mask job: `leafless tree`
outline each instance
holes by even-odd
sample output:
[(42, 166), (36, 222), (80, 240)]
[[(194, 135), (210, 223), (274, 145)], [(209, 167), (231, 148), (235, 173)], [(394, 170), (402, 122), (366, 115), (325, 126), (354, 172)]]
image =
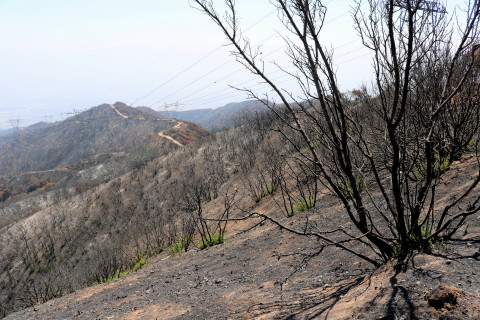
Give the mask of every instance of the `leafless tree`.
[(201, 238), (201, 243), (208, 243), (212, 242), (213, 233), (209, 224), (204, 218), (204, 203), (211, 200), (212, 194), (210, 193), (209, 182), (202, 176), (195, 176), (195, 168), (192, 166), (187, 177), (188, 177), (183, 183), (183, 206), (185, 211), (191, 213), (192, 218), (195, 222), (197, 231)]
[(255, 201), (258, 202), (263, 198), (275, 192), (279, 183), (279, 173), (284, 161), (284, 157), (277, 152), (276, 152), (274, 144), (270, 141), (264, 141), (254, 150), (250, 151), (258, 156), (253, 166), (252, 164), (247, 172), (245, 172), (245, 183), (247, 188)]
[[(285, 66), (276, 65), (295, 79), (304, 95), (300, 99), (276, 84), (265, 72), (260, 50), (252, 46), (241, 31), (235, 0), (225, 0), (222, 15), (212, 0), (194, 0), (195, 6), (208, 16), (222, 31), (233, 48), (232, 52), (236, 59), (274, 91), (280, 103), (261, 97), (252, 90), (242, 89), (269, 107), (283, 126), (278, 132), (297, 152), (296, 157), (300, 163), (308, 164), (315, 176), (340, 199), (347, 215), (359, 234), (355, 236), (367, 240), (378, 259), (385, 261), (396, 256), (404, 256), (413, 250), (429, 250), (432, 244), (442, 238), (451, 237), (468, 217), (480, 210), (480, 198), (473, 192), (480, 181), (480, 175), (476, 176), (463, 194), (457, 195), (447, 203), (439, 204), (435, 199), (442, 172), (466, 145), (477, 143), (478, 115), (479, 106), (477, 98), (467, 98), (466, 94), (478, 98), (478, 74), (475, 70), (475, 55), (478, 51), (480, 2), (476, 0), (468, 2), (463, 22), (452, 20), (454, 13), (447, 13), (441, 2), (417, 0), (357, 0), (353, 13), (354, 23), (364, 45), (372, 51), (375, 79), (372, 86), (363, 88), (361, 101), (352, 101), (340, 92), (333, 64), (333, 57), (321, 40), (320, 36), (327, 11), (321, 0), (271, 0), (289, 34), (283, 35), (287, 45), (286, 53), (297, 71), (288, 73)], [(460, 41), (453, 37), (457, 30)], [(362, 2), (366, 2), (367, 9), (363, 9)], [(459, 128), (465, 131), (457, 135)]]
[(89, 280), (92, 282), (96, 282), (101, 283), (110, 279), (127, 268), (128, 264), (123, 251), (119, 248), (110, 248), (101, 250), (96, 258), (98, 262), (97, 266), (93, 270)]
[(17, 302), (24, 305), (22, 307), (28, 307), (37, 304), (43, 303), (54, 298), (59, 297), (71, 290), (66, 284), (67, 282), (60, 278), (59, 274), (55, 275), (50, 274), (40, 277), (29, 277), (23, 280), (20, 285), (21, 289), (16, 298)]

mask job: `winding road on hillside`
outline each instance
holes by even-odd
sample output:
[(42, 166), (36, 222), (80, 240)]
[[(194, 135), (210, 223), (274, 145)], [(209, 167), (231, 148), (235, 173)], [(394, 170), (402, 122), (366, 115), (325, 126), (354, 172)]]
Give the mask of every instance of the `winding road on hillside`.
[[(170, 121), (175, 123), (175, 124), (172, 128), (164, 130), (158, 132), (158, 136), (162, 137), (167, 139), (179, 146), (181, 147), (185, 146), (182, 143), (175, 139), (171, 136), (167, 134), (168, 131), (174, 129), (178, 129), (185, 124), (184, 123), (184, 122), (171, 118), (157, 118), (153, 120), (164, 121)], [(125, 119), (129, 119), (130, 118), (126, 115), (120, 112), (114, 105), (110, 104), (108, 105), (121, 117)], [(135, 118), (138, 120), (146, 120), (143, 118)]]

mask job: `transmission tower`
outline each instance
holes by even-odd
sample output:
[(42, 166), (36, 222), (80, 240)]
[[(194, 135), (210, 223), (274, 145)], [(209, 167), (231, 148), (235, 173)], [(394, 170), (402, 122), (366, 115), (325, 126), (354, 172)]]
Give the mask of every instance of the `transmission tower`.
[(176, 118), (177, 113), (180, 106), (183, 106), (183, 104), (178, 102), (170, 103), (164, 103), (164, 105), (163, 106), (159, 106), (154, 109), (157, 111), (162, 111), (167, 112), (168, 116), (172, 118)]
[(9, 121), (14, 131), (13, 134), (13, 139), (11, 147), (14, 148), (20, 137), (20, 132), (19, 125), (21, 120), (24, 120), (22, 119), (10, 119), (7, 121)]
[(9, 121), (14, 131), (15, 137), (18, 137), (20, 129), (19, 128), (20, 121), (25, 119), (10, 119), (7, 121)]
[(20, 121), (24, 119), (9, 119), (9, 121), (13, 129), (18, 130)]
[(43, 116), (45, 122), (50, 123), (54, 122), (53, 121), (54, 116), (52, 115), (47, 115)]

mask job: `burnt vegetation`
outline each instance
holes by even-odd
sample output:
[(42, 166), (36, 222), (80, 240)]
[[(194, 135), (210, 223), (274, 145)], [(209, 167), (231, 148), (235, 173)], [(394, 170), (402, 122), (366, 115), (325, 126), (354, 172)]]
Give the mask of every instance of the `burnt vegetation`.
[[(193, 123), (185, 123), (180, 130), (142, 111), (116, 104), (119, 113), (143, 124), (139, 129), (133, 124), (99, 117), (95, 129), (81, 125), (90, 114), (78, 114), (66, 128), (59, 125), (58, 137), (48, 140), (69, 146), (32, 158), (33, 148), (14, 147), (26, 143), (27, 136), (1, 136), (13, 149), (0, 157), (3, 173), (13, 170), (25, 178), (2, 175), (0, 189), (3, 213), (0, 217), (0, 315), (5, 315), (96, 283), (108, 282), (141, 268), (148, 258), (165, 251), (172, 255), (191, 250), (200, 250), (228, 241), (230, 222), (252, 221), (253, 228), (272, 223), (301, 237), (310, 237), (319, 240), (319, 255), (326, 246), (344, 250), (377, 267), (394, 259), (403, 261), (416, 252), (429, 252), (437, 244), (453, 237), (480, 209), (479, 174), (466, 178), (465, 188), (447, 198), (437, 196), (445, 172), (466, 154), (477, 158), (480, 103), (479, 21), (480, 3), (472, 0), (461, 25), (459, 39), (454, 41), (452, 20), (444, 10), (429, 8), (426, 1), (358, 1), (353, 11), (354, 23), (365, 46), (372, 50), (375, 73), (373, 84), (347, 94), (340, 91), (332, 65), (333, 56), (323, 47), (320, 36), (327, 9), (320, 1), (272, 1), (289, 33), (286, 37), (288, 55), (298, 72), (289, 74), (296, 79), (303, 93), (301, 99), (289, 94), (289, 90), (279, 87), (264, 73), (256, 51), (244, 37), (240, 29), (234, 1), (227, 0), (222, 10), (205, 0), (195, 0), (196, 6), (218, 25), (232, 46), (235, 58), (274, 90), (278, 100), (244, 89), (264, 107), (244, 116), (228, 129), (208, 134)], [(321, 205), (325, 197), (335, 198), (341, 206), (339, 212), (347, 223), (328, 230), (322, 224)], [(107, 164), (112, 170), (94, 180), (87, 169)], [(302, 229), (290, 228), (287, 220), (302, 213), (306, 219)], [(264, 202), (275, 204), (275, 214), (266, 214), (259, 209)], [(181, 143), (181, 147), (159, 135), (158, 131)], [(62, 171), (79, 178), (84, 171), (84, 180), (68, 179)], [(37, 134), (30, 144), (40, 145), (42, 134)], [(74, 148), (68, 140), (74, 136), (80, 141)], [(94, 160), (105, 154), (110, 154), (105, 162)]]
[[(166, 250), (176, 253), (218, 244), (227, 240), (227, 224), (233, 213), (240, 214), (237, 203), (243, 198), (250, 202), (250, 194), (244, 194), (242, 182), (232, 183), (232, 179), (237, 179), (243, 175), (242, 170), (248, 172), (249, 163), (243, 159), (245, 154), (258, 155), (266, 144), (264, 134), (253, 126), (243, 126), (210, 135), (189, 144), (177, 151), (145, 163), (128, 174), (82, 192), (64, 196), (58, 203), (40, 211), (29, 218), (3, 227), (1, 234), (1, 263), (2, 309), (4, 314), (45, 301), (83, 287), (117, 278), (139, 268), (142, 260)], [(204, 209), (214, 202), (219, 203), (217, 210)]]
[[(271, 87), (280, 103), (244, 88), (250, 95), (262, 101), (274, 113), (277, 125), (273, 128), (298, 152), (292, 158), (291, 173), (300, 170), (310, 174), (340, 199), (350, 220), (360, 234), (352, 235), (350, 240), (362, 238), (376, 257), (358, 255), (377, 265), (396, 257), (404, 257), (415, 250), (428, 251), (435, 242), (451, 238), (467, 218), (480, 210), (480, 199), (474, 192), (480, 180), (480, 174), (465, 192), (447, 203), (439, 204), (436, 200), (436, 187), (440, 182), (442, 173), (469, 147), (477, 148), (479, 104), (479, 68), (478, 63), (480, 2), (472, 1), (466, 9), (465, 21), (458, 21), (458, 41), (453, 40), (455, 26), (442, 4), (423, 1), (357, 1), (353, 11), (354, 24), (364, 45), (372, 51), (375, 77), (372, 85), (355, 92), (358, 98), (354, 101), (346, 98), (340, 91), (332, 62), (334, 58), (322, 43), (320, 36), (327, 9), (320, 1), (273, 1), (282, 22), (289, 32), (284, 36), (287, 46), (287, 54), (297, 71), (288, 73), (297, 81), (304, 97), (298, 98), (271, 80), (265, 72), (259, 51), (250, 44), (240, 28), (235, 1), (226, 0), (224, 5), (225, 14), (220, 14), (212, 1), (196, 0), (197, 5), (224, 33), (237, 60)], [(300, 191), (302, 199), (297, 209), (307, 209), (315, 205), (316, 186)], [(295, 213), (290, 201), (290, 215)], [(341, 228), (338, 232), (348, 234)]]

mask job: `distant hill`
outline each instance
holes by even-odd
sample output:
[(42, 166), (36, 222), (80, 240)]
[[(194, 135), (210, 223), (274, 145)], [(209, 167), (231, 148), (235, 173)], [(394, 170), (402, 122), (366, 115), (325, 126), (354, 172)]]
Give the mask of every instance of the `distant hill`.
[(12, 128), (8, 128), (10, 129), (0, 129), (0, 136), (3, 136), (8, 135), (14, 133), (14, 129)]
[[(173, 127), (178, 123), (171, 119), (164, 119), (127, 106), (121, 102), (113, 105), (104, 104), (93, 108), (60, 122), (50, 123), (40, 123), (21, 129), (17, 132), (1, 138), (0, 141), (5, 151), (0, 154), (0, 175), (11, 173), (45, 170), (49, 170), (74, 164), (78, 161), (102, 154), (123, 152), (130, 153), (149, 152), (157, 150), (170, 140), (161, 138), (158, 134)], [(188, 124), (193, 135), (201, 135), (206, 133), (202, 128)], [(196, 136), (189, 139), (194, 140)], [(181, 144), (188, 142), (184, 140)], [(15, 161), (22, 158), (22, 161)]]
[(205, 128), (212, 130), (221, 130), (232, 127), (247, 114), (251, 114), (255, 112), (267, 110), (264, 104), (256, 100), (248, 100), (237, 103), (230, 103), (222, 107), (211, 109), (199, 109), (183, 111), (156, 111), (146, 107), (139, 107), (138, 109), (150, 114), (165, 117), (175, 118), (181, 120), (194, 122)]
[(62, 121), (53, 123), (38, 123), (28, 127), (16, 130), (7, 135), (0, 135), (0, 145), (2, 149), (0, 156), (0, 210), (3, 201), (39, 190), (49, 190), (68, 187), (76, 188), (80, 191), (107, 181), (151, 159), (164, 155), (209, 133), (197, 124), (158, 117), (128, 106), (123, 103), (118, 102), (113, 105), (107, 104), (100, 105)]

